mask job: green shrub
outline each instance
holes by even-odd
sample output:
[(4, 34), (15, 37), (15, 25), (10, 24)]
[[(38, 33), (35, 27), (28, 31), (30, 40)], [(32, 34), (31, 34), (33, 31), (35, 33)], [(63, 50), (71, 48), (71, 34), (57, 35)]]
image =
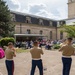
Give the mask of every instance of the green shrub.
[(59, 49), (60, 47), (59, 43), (58, 45), (57, 43), (55, 46), (54, 44), (54, 49)]
[(0, 43), (1, 47), (6, 46), (7, 46), (9, 42), (12, 42), (14, 44), (15, 41), (14, 38), (10, 37), (4, 37), (6, 38), (2, 38), (0, 41)]

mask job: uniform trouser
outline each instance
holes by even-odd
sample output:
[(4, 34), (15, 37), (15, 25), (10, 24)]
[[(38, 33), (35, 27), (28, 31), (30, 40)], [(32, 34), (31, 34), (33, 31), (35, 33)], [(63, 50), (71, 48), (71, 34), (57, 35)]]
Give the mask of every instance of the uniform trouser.
[(14, 71), (14, 61), (12, 60), (6, 60), (5, 62), (8, 74), (9, 75), (13, 75)]
[(42, 75), (43, 75), (43, 66), (41, 58), (40, 60), (32, 60), (32, 64), (31, 73), (30, 75), (34, 75), (36, 66), (37, 66), (39, 70), (39, 74)]
[(69, 75), (70, 74), (70, 70), (72, 61), (72, 58), (68, 58), (62, 57), (63, 68), (63, 72), (62, 75)]

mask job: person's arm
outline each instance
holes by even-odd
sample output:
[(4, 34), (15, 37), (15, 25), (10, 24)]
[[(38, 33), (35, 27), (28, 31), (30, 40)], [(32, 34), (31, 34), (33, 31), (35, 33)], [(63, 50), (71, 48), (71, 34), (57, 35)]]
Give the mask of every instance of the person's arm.
[(64, 47), (64, 46), (60, 48), (59, 50), (60, 51), (58, 52), (63, 51)]
[(14, 57), (16, 57), (16, 51), (14, 51)]
[(75, 57), (75, 48), (73, 48), (73, 54)]
[(31, 54), (31, 49), (30, 52)]
[(44, 53), (42, 49), (40, 49), (41, 54), (43, 55)]
[(15, 48), (11, 49), (13, 50), (13, 56), (16, 57), (16, 49)]

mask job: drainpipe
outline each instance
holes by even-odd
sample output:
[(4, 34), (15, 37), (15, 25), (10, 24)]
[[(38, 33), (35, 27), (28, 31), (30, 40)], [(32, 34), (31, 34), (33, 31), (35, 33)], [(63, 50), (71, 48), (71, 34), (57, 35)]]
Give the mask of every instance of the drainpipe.
[(56, 41), (57, 39), (57, 24), (55, 28), (56, 28)]
[(20, 34), (22, 34), (22, 24), (20, 24)]

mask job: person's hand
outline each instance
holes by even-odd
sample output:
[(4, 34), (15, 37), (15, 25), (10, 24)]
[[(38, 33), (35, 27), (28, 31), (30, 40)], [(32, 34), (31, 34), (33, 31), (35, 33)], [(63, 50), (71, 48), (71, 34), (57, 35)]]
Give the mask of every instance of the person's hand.
[(14, 56), (15, 57), (16, 57), (15, 53)]
[(13, 51), (16, 51), (15, 48), (12, 48)]
[(57, 50), (60, 52), (61, 52), (61, 50)]

